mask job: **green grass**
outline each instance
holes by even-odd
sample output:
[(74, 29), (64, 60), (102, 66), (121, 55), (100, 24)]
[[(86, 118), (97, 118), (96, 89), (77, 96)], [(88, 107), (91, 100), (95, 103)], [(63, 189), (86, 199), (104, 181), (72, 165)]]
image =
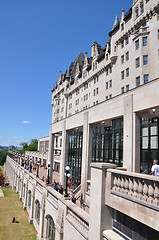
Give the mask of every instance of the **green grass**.
[(3, 168), (4, 167), (0, 166), (0, 172), (3, 172)]
[[(0, 198), (0, 240), (6, 239), (7, 240), (23, 240), (36, 240), (37, 233), (33, 225), (28, 223), (28, 215), (27, 211), (23, 210), (23, 205), (21, 201), (19, 199), (19, 195), (15, 193), (17, 192), (11, 190), (9, 187), (4, 187), (3, 190), (5, 196), (4, 198)], [(19, 223), (12, 223), (12, 220), (15, 215)]]

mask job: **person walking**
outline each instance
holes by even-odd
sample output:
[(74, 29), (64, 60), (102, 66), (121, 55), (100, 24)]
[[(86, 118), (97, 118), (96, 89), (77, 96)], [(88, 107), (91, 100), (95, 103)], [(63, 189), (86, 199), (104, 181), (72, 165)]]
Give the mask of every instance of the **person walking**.
[(153, 166), (152, 166), (150, 175), (157, 176), (159, 176), (159, 169), (158, 160), (154, 160), (153, 162)]

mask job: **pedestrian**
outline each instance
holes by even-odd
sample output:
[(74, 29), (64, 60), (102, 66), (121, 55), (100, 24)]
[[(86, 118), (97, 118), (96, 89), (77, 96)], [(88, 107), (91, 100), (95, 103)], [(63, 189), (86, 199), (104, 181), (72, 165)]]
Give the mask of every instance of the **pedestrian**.
[(71, 181), (69, 177), (68, 182), (68, 186), (70, 190), (71, 185)]
[(76, 199), (75, 195), (73, 195), (72, 200), (73, 203), (76, 204)]
[(59, 193), (63, 195), (63, 189), (62, 185), (60, 185), (59, 192)]
[(44, 178), (45, 180), (44, 176), (43, 176), (41, 180), (44, 182)]
[(153, 166), (152, 166), (150, 175), (157, 176), (159, 176), (159, 169), (158, 160), (154, 160), (153, 162)]
[(32, 163), (30, 163), (30, 174), (32, 171)]
[(52, 185), (55, 190), (56, 187), (56, 182), (55, 179)]

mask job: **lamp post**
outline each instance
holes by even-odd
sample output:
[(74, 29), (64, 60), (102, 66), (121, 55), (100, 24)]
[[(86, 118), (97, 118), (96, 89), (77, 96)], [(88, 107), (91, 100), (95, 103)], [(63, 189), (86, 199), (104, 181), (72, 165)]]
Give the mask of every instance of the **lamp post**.
[(32, 172), (32, 157), (30, 157), (30, 172)]
[(26, 155), (25, 157), (25, 164), (24, 168), (26, 169), (27, 157)]
[(48, 171), (47, 180), (47, 184), (51, 183), (50, 182), (50, 176), (49, 171), (51, 167), (50, 164), (50, 162), (48, 162), (47, 167)]
[(67, 189), (68, 187), (68, 177), (69, 179), (71, 175), (70, 172), (70, 167), (68, 166), (65, 167), (66, 172), (64, 174), (66, 177), (66, 184), (65, 193), (65, 197), (68, 197)]
[(35, 176), (39, 177), (39, 171), (40, 159), (38, 159), (37, 164), (37, 175)]
[(18, 162), (20, 165), (20, 161), (21, 155), (19, 152), (19, 157)]

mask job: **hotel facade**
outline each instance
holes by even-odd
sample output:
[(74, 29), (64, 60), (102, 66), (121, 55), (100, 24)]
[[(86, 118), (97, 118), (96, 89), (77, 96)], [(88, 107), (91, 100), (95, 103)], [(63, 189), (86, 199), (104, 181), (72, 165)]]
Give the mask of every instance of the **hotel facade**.
[(84, 197), (87, 184), (90, 179), (90, 163), (95, 162), (113, 163), (120, 167), (125, 167), (127, 171), (141, 173), (149, 173), (151, 168), (153, 159), (159, 159), (159, 149), (158, 145), (159, 139), (159, 6), (159, 2), (155, 0), (133, 1), (133, 5), (126, 14), (122, 8), (121, 20), (116, 16), (114, 24), (109, 34), (109, 39), (103, 48), (95, 41), (91, 47), (91, 56), (81, 53), (64, 73), (59, 73), (58, 81), (56, 82), (52, 91), (52, 123), (50, 129), (50, 148), (49, 159), (54, 165), (59, 164), (60, 174), (60, 182), (64, 185), (64, 176), (65, 166), (69, 165), (71, 170), (71, 178), (74, 189), (81, 183), (81, 192)]

